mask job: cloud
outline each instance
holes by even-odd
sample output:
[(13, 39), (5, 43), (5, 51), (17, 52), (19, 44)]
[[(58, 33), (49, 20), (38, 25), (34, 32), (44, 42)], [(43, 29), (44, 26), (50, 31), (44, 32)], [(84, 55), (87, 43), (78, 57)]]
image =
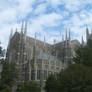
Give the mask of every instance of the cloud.
[(34, 14), (39, 15), (40, 14), (44, 14), (46, 12), (47, 4), (45, 3), (38, 5), (34, 11)]
[[(48, 32), (44, 29), (57, 26), (61, 23), (58, 21), (62, 20), (62, 16), (56, 13), (52, 13), (50, 14), (46, 14), (48, 15), (44, 14), (39, 16), (33, 19), (30, 19), (29, 27), (31, 28), (27, 28), (31, 30), (28, 31), (28, 34), (31, 34), (31, 37), (35, 32), (40, 33), (41, 36), (43, 37), (44, 34), (47, 38), (47, 35), (49, 35), (50, 31)], [(49, 38), (48, 37), (48, 39), (49, 39)]]
[(86, 23), (91, 29), (92, 25), (92, 5), (91, 7), (92, 0), (56, 0), (42, 0), (44, 1), (38, 0), (2, 0), (0, 3), (0, 40), (2, 41), (3, 47), (5, 47), (6, 49), (7, 45), (10, 31), (11, 28), (14, 28), (14, 32), (17, 26), (19, 32), (20, 30), (20, 25), (21, 21), (25, 20), (25, 21), (27, 20), (29, 24), (28, 25), (28, 35), (33, 37), (35, 32), (39, 33), (38, 34), (38, 39), (43, 40), (43, 35), (45, 35), (48, 43), (53, 43), (53, 39), (56, 39), (60, 41), (62, 37), (61, 37), (60, 33), (61, 31), (63, 35), (65, 32), (66, 28), (71, 28), (71, 35), (73, 39), (77, 39), (81, 41), (81, 38), (82, 34), (85, 38), (85, 27)]
[(52, 8), (56, 8), (60, 5), (62, 1), (60, 0), (46, 0), (49, 5), (51, 5)]

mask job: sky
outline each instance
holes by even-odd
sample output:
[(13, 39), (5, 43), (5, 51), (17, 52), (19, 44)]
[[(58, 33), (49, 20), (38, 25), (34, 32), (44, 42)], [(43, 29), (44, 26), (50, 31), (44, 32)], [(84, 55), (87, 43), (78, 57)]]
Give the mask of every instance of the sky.
[(18, 32), (20, 32), (21, 26), (22, 21), (27, 21), (28, 23), (28, 28), (27, 35), (31, 37), (34, 37), (35, 31), (37, 34), (37, 39), (44, 41), (43, 40), (45, 35), (46, 41), (47, 42), (53, 44), (53, 40), (56, 39), (56, 42), (58, 42), (62, 41), (62, 35), (65, 35), (66, 30), (68, 30), (70, 29), (71, 34), (71, 38), (74, 39), (78, 39), (80, 42), (83, 35), (85, 41), (86, 39), (85, 37), (86, 33), (86, 27), (87, 25), (89, 29), (91, 32), (92, 26), (92, 0), (0, 0), (0, 40), (2, 44), (3, 48), (6, 48), (9, 40), (9, 36), (12, 28), (13, 30), (13, 35), (15, 31), (17, 27), (18, 28)]

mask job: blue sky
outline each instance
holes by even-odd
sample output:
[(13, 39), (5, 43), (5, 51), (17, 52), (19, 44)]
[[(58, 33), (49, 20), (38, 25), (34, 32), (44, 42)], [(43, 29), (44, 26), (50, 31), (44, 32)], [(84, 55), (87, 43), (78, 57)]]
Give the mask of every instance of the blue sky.
[(27, 35), (33, 37), (34, 37), (35, 31), (37, 34), (37, 39), (42, 40), (43, 40), (44, 35), (46, 38), (46, 42), (51, 43), (53, 43), (53, 39), (56, 39), (57, 42), (62, 41), (62, 35), (65, 35), (66, 29), (69, 30), (70, 28), (71, 32), (71, 35), (72, 39), (77, 39), (81, 41), (81, 36), (84, 36), (84, 41), (85, 39), (85, 33), (86, 25), (88, 25), (90, 31), (92, 28), (92, 0), (0, 0), (0, 39), (4, 48), (6, 48), (8, 43), (9, 35), (12, 27), (13, 29), (13, 33), (14, 33), (16, 28), (18, 28), (19, 33), (20, 32), (21, 24), (22, 21), (28, 21), (28, 30)]

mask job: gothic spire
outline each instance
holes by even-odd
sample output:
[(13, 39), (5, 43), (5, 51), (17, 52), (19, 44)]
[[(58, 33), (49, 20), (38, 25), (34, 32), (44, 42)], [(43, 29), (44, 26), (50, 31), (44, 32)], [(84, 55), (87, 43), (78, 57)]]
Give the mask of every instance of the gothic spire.
[(35, 31), (35, 33), (35, 47), (36, 45), (36, 41), (37, 35)]
[(82, 45), (84, 45), (84, 40), (82, 35)]
[(45, 53), (46, 50), (46, 40), (44, 35), (44, 49), (43, 47)]
[(69, 30), (69, 40), (71, 40), (70, 29)]
[(64, 35), (62, 35), (62, 41), (64, 41)]
[(22, 21), (21, 29), (21, 33), (23, 33), (24, 27), (24, 21)]
[(26, 43), (26, 39), (27, 31), (27, 20), (25, 23), (24, 33), (24, 37)]
[(60, 37), (62, 37), (61, 30), (60, 32)]
[(66, 28), (66, 34), (65, 43), (66, 49), (67, 47), (68, 38), (67, 35), (67, 30)]
[(89, 34), (89, 30), (87, 26), (86, 27), (86, 39), (88, 42)]
[(11, 39), (13, 35), (13, 29), (11, 29), (9, 40), (11, 40)]
[(54, 45), (54, 49), (53, 49), (55, 57), (56, 55), (56, 40), (54, 39), (53, 41)]
[(45, 36), (44, 37), (44, 48), (46, 44), (45, 45), (46, 41)]
[(27, 22), (26, 20), (25, 25), (24, 33), (26, 36), (27, 32)]
[(68, 37), (67, 36), (67, 28), (66, 31), (66, 41)]
[(9, 49), (10, 42), (13, 36), (13, 29), (11, 29), (10, 35), (9, 38), (8, 47)]

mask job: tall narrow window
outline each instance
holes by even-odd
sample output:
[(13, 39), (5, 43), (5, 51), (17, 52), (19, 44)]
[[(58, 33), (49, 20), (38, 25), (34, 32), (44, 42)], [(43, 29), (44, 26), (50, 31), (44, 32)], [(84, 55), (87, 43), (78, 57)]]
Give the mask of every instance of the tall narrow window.
[(35, 70), (32, 70), (31, 73), (31, 80), (35, 80)]
[(41, 70), (37, 70), (37, 80), (40, 80), (40, 76)]
[(48, 79), (47, 78), (47, 70), (44, 70), (44, 80)]

